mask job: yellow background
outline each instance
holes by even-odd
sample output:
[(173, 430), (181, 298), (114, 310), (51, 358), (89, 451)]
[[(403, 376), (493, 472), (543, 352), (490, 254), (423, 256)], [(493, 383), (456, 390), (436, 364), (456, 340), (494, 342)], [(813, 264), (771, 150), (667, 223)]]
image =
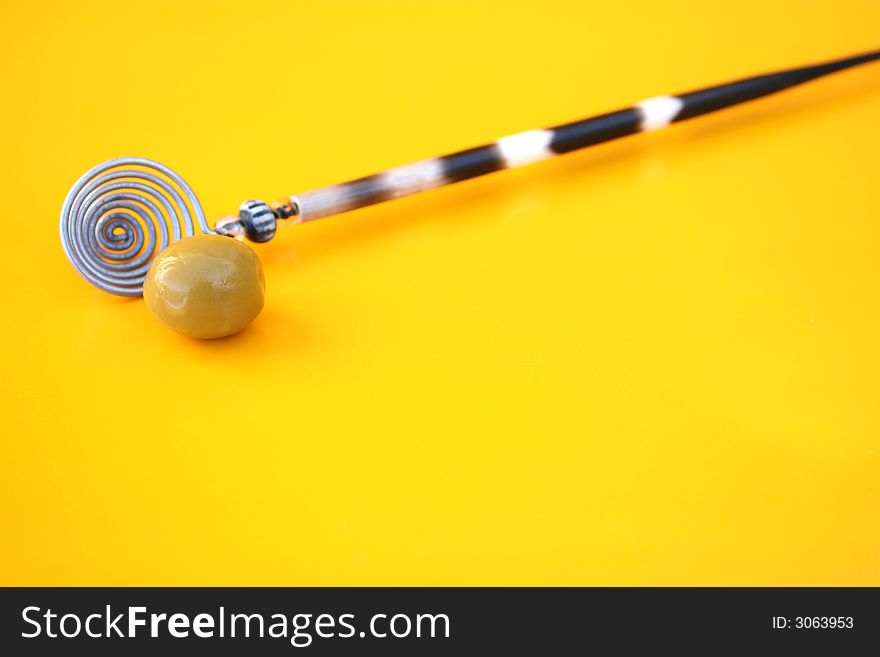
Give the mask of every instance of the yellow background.
[(69, 186), (90, 166), (117, 155), (150, 156), (178, 170), (198, 193), (210, 219), (234, 211), (247, 197), (270, 199), (530, 129), (625, 106), (643, 98), (880, 47), (880, 3), (867, 1), (559, 2), (117, 2), (4, 2), (0, 32), (3, 212), (2, 425), (0, 583), (32, 585), (631, 584), (880, 585), (880, 125), (880, 65), (852, 71), (741, 108), (539, 165), (285, 231), (258, 250), (268, 279), (266, 311), (246, 332), (220, 342), (194, 342), (173, 334), (152, 320), (143, 302), (114, 298), (85, 284), (65, 260), (58, 238), (58, 211)]

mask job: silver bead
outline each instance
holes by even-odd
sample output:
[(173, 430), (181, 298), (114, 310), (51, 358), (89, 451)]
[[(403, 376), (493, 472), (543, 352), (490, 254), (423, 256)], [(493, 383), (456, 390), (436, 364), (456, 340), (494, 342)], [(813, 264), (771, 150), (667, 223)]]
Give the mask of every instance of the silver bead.
[(276, 230), (276, 215), (268, 204), (259, 200), (245, 201), (240, 207), (238, 216), (239, 222), (243, 225), (246, 237), (252, 242), (267, 242), (274, 237)]

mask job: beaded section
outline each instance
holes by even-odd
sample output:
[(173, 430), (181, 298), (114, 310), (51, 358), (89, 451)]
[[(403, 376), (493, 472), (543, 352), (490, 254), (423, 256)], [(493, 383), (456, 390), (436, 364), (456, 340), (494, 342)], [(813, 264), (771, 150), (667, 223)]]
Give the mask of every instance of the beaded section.
[(239, 210), (239, 220), (244, 228), (245, 234), (248, 240), (259, 243), (269, 241), (274, 237), (276, 229), (276, 217), (269, 205), (262, 201), (256, 200), (243, 202)]

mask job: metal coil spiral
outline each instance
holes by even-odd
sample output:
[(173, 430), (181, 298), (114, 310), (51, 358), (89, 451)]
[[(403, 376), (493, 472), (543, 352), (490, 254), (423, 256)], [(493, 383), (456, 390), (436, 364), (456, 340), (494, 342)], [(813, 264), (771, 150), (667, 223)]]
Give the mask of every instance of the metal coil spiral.
[(142, 296), (144, 280), (152, 259), (171, 242), (194, 234), (193, 213), (203, 233), (212, 233), (196, 196), (183, 179), (172, 170), (154, 161), (142, 158), (117, 158), (103, 163), (86, 172), (71, 188), (62, 207), (60, 221), (61, 241), (69, 261), (85, 279), (97, 287), (111, 293), (124, 296)]

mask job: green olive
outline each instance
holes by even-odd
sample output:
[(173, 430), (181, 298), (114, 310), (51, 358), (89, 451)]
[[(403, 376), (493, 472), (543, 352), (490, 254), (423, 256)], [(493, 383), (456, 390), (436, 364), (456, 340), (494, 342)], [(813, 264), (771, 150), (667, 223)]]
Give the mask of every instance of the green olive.
[(243, 329), (258, 316), (264, 305), (265, 280), (260, 260), (254, 251), (246, 245), (230, 237), (206, 234), (193, 236), (177, 241), (158, 254), (147, 273), (143, 293), (147, 306), (157, 319), (172, 329), (193, 338), (208, 339), (228, 336)]

